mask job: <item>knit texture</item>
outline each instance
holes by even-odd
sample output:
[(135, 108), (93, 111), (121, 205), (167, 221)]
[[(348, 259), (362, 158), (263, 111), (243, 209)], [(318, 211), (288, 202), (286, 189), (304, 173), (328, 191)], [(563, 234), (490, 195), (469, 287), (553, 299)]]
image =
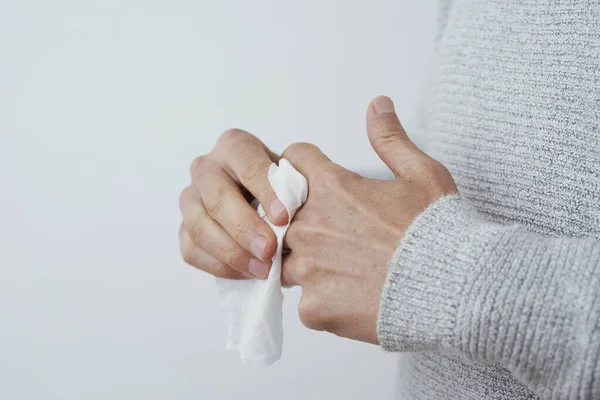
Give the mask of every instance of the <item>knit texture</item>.
[(411, 353), (402, 357), (400, 399), (600, 399), (600, 2), (588, 0), (510, 0), (506, 1), (456, 0), (441, 2), (436, 61), (422, 124), (427, 142), (426, 151), (450, 169), (461, 194), (441, 198), (416, 219), (407, 232), (390, 263), (379, 314), (378, 335), (384, 349)]

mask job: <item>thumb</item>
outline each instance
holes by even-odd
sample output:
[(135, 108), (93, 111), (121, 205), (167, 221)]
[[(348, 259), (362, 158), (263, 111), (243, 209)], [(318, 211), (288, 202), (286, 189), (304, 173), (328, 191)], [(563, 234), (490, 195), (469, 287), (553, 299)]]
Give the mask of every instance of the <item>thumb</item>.
[(409, 178), (410, 173), (415, 172), (411, 166), (418, 158), (429, 157), (424, 153), (409, 139), (396, 114), (393, 102), (389, 97), (383, 96), (379, 96), (369, 104), (367, 112), (367, 130), (369, 139), (372, 146), (375, 151), (385, 164), (389, 167), (396, 177), (400, 177)]

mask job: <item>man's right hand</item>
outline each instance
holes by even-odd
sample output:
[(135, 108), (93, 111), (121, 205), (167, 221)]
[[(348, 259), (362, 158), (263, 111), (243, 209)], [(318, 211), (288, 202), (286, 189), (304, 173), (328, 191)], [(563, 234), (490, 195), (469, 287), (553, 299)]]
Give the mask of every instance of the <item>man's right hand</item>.
[(271, 164), (279, 160), (279, 156), (270, 151), (262, 142), (248, 132), (232, 129), (222, 134), (213, 150), (209, 153), (195, 159), (190, 167), (192, 182), (180, 195), (180, 208), (184, 219), (179, 234), (180, 246), (183, 257), (188, 264), (219, 277), (234, 279), (257, 278), (262, 279), (266, 278), (277, 246), (276, 237), (266, 222), (261, 219), (250, 204), (253, 198), (257, 199), (265, 210), (272, 223), (282, 226), (288, 222), (288, 214), (272, 189), (267, 177), (268, 170)]

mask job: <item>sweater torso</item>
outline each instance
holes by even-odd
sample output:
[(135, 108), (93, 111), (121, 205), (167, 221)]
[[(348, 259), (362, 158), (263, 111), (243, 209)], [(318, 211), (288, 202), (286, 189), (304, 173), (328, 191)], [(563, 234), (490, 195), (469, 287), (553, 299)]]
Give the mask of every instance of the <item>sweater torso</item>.
[[(486, 219), (503, 224), (517, 223), (536, 233), (549, 236), (590, 237), (600, 239), (600, 2), (568, 0), (511, 0), (505, 1), (455, 0), (442, 1), (436, 59), (428, 97), (424, 107), (424, 128), (428, 153), (449, 168), (460, 191)], [(537, 399), (536, 395), (500, 365), (479, 365), (458, 356), (436, 353), (417, 353), (402, 356), (401, 379), (403, 398), (422, 399)]]

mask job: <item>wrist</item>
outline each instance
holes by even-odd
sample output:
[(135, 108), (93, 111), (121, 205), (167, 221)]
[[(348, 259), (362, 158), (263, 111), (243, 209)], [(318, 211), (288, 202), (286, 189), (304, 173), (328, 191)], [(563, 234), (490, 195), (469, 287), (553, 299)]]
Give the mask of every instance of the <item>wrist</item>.
[(378, 318), (378, 337), (383, 347), (393, 351), (445, 350), (454, 347), (459, 336), (457, 325), (463, 316), (465, 297), (474, 275), (484, 262), (487, 246), (501, 230), (502, 226), (484, 221), (466, 199), (457, 194), (443, 197), (431, 205), (415, 219), (397, 248), (389, 264), (388, 272), (382, 293)]

